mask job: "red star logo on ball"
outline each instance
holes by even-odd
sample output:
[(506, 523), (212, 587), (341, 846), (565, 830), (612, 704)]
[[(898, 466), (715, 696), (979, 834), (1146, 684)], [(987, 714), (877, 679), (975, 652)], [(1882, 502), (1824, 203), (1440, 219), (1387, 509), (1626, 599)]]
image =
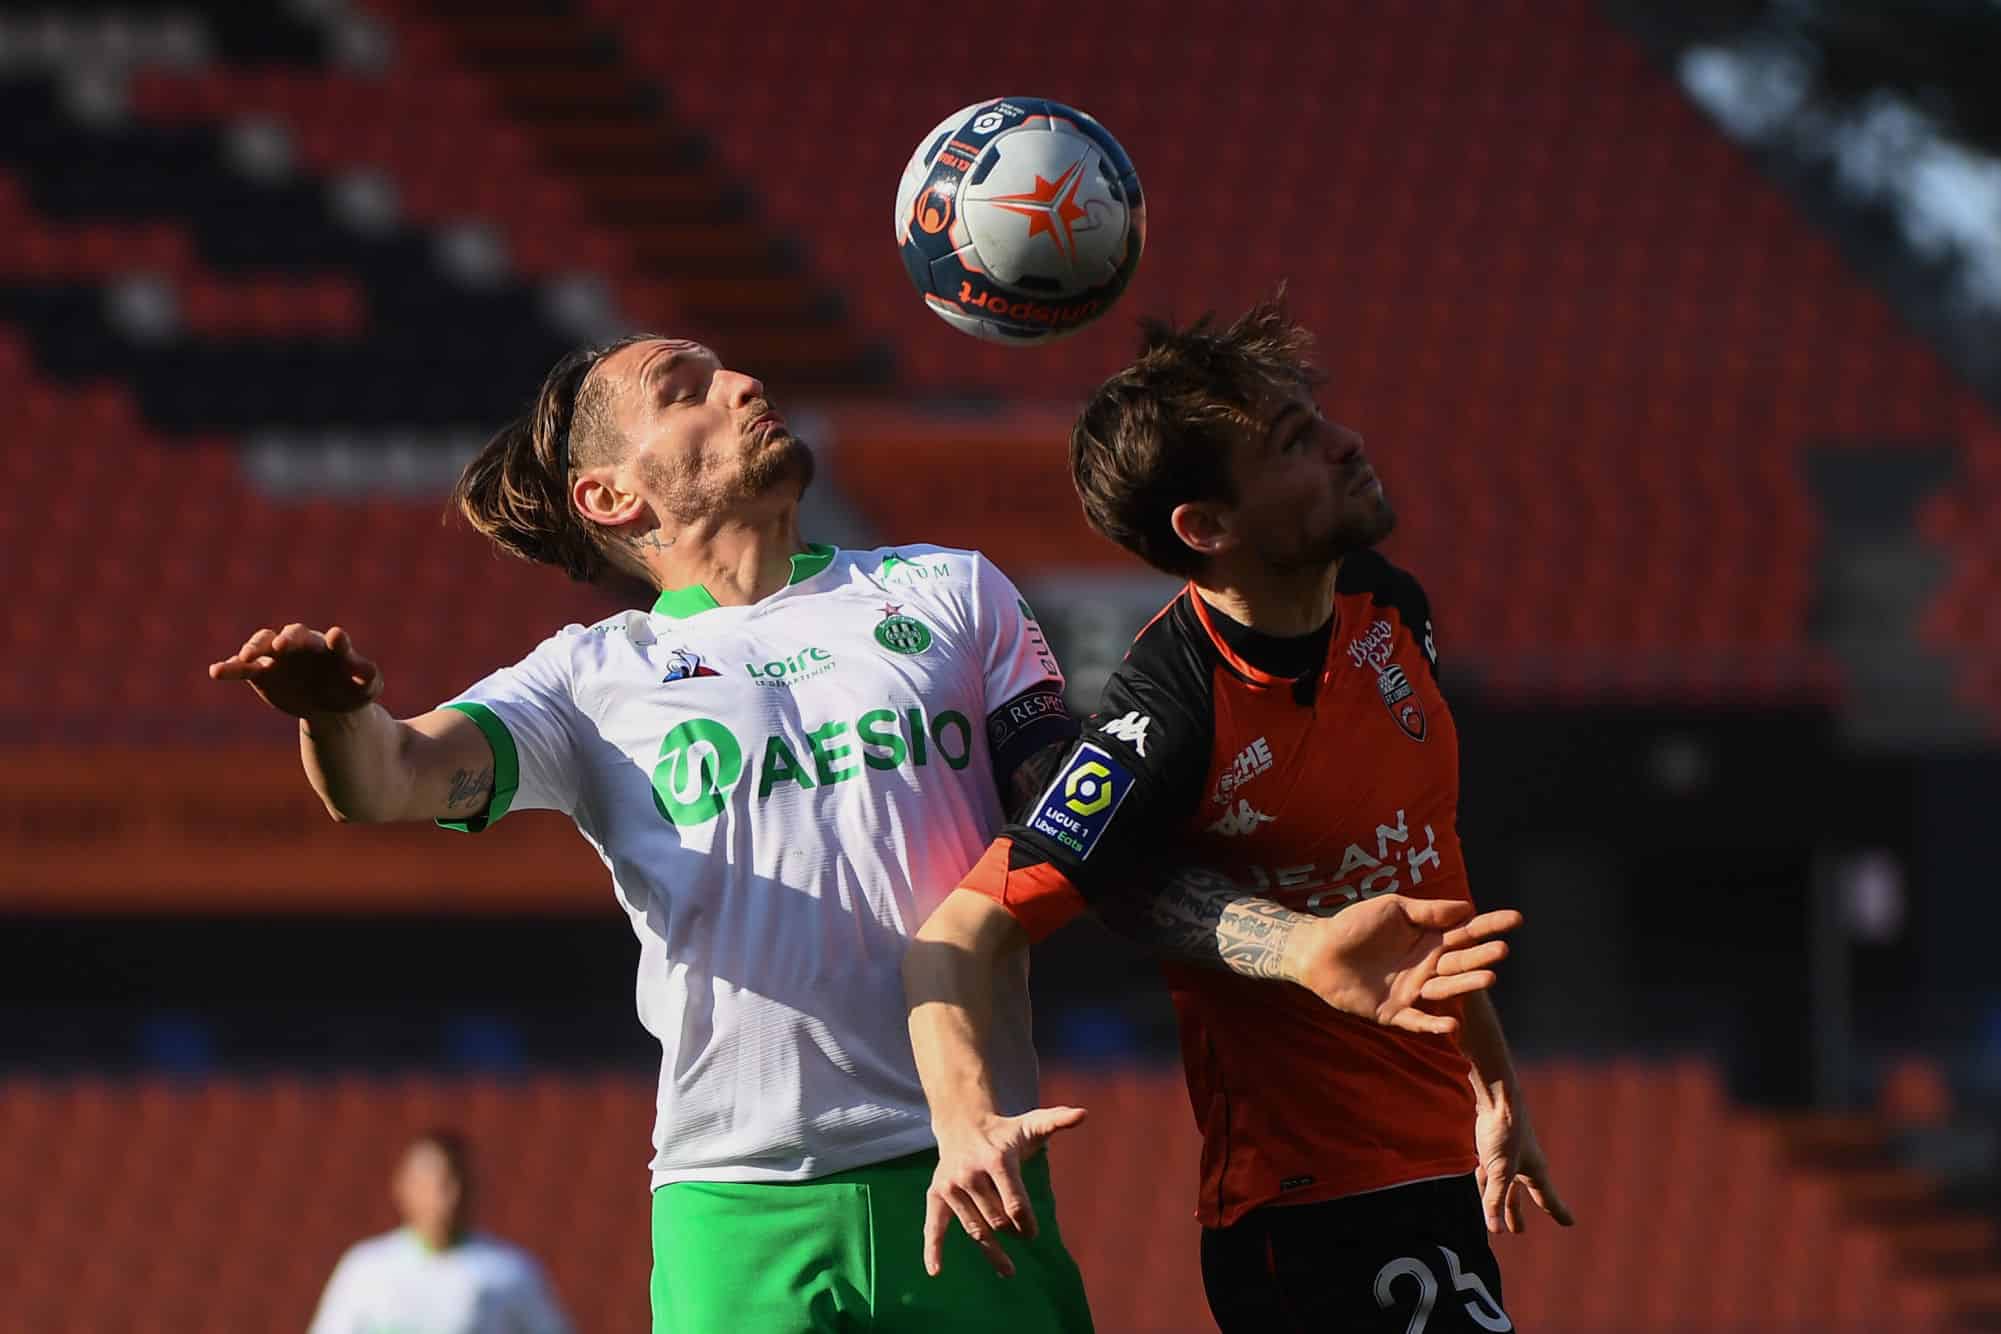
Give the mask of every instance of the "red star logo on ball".
[(1079, 158), (1052, 183), (1036, 174), (1034, 190), (1025, 193), (991, 197), (983, 202), (1029, 218), (1029, 239), (1047, 231), (1065, 259), (1075, 262), (1077, 256), (1073, 224), (1088, 216), (1088, 211), (1075, 200), (1083, 180), (1086, 158)]

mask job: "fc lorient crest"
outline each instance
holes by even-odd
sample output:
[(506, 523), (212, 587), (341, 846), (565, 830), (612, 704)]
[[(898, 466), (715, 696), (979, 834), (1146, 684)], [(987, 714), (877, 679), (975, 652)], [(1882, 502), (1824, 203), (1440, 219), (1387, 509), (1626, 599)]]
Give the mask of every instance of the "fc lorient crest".
[(1421, 742), (1427, 738), (1427, 722), (1421, 704), (1405, 670), (1392, 660), (1394, 632), (1389, 622), (1380, 618), (1375, 620), (1363, 634), (1349, 643), (1348, 651), (1356, 667), (1367, 666), (1376, 671), (1378, 692), (1392, 718), (1403, 732), (1413, 740)]
[(921, 653), (930, 647), (932, 640), (931, 630), (918, 619), (901, 614), (901, 604), (884, 604), (883, 609), (884, 617), (874, 628), (874, 637), (881, 646), (899, 654), (912, 655)]
[(1427, 731), (1425, 715), (1403, 668), (1393, 663), (1378, 674), (1377, 686), (1386, 706), (1399, 727), (1414, 740), (1423, 741)]

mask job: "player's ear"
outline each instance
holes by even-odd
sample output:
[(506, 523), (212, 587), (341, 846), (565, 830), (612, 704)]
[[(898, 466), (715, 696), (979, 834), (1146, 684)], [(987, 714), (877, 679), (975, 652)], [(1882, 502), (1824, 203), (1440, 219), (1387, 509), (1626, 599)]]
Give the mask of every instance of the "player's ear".
[(1177, 537), (1191, 549), (1206, 557), (1213, 557), (1231, 548), (1237, 541), (1232, 522), (1235, 515), (1226, 507), (1212, 502), (1188, 502), (1176, 506), (1170, 515), (1170, 524)]
[(571, 485), (571, 500), (578, 513), (592, 522), (604, 526), (618, 526), (642, 515), (646, 508), (643, 499), (637, 493), (620, 489), (607, 471), (593, 470), (576, 476)]

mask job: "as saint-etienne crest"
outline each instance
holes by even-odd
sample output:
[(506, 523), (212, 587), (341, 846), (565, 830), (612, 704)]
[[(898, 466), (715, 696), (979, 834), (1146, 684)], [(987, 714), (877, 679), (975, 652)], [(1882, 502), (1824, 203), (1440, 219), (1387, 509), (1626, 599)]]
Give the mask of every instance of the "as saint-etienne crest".
[(885, 648), (904, 655), (915, 655), (928, 649), (932, 642), (932, 634), (928, 627), (914, 618), (901, 614), (900, 604), (884, 604), (884, 618), (874, 627), (874, 638)]

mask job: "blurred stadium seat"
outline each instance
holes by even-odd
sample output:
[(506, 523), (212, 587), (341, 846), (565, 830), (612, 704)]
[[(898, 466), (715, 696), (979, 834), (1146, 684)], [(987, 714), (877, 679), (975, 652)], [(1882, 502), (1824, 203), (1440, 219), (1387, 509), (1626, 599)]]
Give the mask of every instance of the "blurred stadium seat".
[[(540, 1255), (584, 1332), (641, 1334), (646, 1328), (645, 1176), (653, 1087), (645, 1077), (537, 1077), (519, 1081), (339, 1076), (179, 1082), (0, 1080), (0, 1129), (9, 1144), (42, 1143), (53, 1152), (0, 1154), (0, 1189), (25, 1206), (0, 1213), (0, 1268), (18, 1311), (48, 1310), (51, 1321), (9, 1328), (112, 1330), (142, 1310), (163, 1329), (209, 1334), (302, 1326), (342, 1249), (392, 1222), (386, 1199), (387, 1170), (410, 1133), (437, 1122), (458, 1125), (478, 1148), (482, 1224)], [(1523, 1328), (1557, 1334), (1668, 1334), (1672, 1331), (1943, 1331), (1993, 1285), (1900, 1263), (1898, 1245), (1921, 1241), (1924, 1186), (1894, 1172), (1847, 1185), (1810, 1148), (1868, 1131), (1843, 1122), (1784, 1124), (1731, 1109), (1705, 1065), (1542, 1064), (1525, 1075), (1544, 1140), (1562, 1154), (1566, 1191), (1581, 1223), (1561, 1235), (1548, 1223), (1500, 1241), (1508, 1308)], [(1046, 1099), (1089, 1107), (1092, 1120), (1053, 1142), (1063, 1232), (1086, 1275), (1099, 1328), (1110, 1334), (1182, 1334), (1207, 1328), (1191, 1202), (1198, 1140), (1178, 1072), (1050, 1071)], [(1859, 1189), (1880, 1217), (1891, 1192), (1908, 1204), (1891, 1224), (1854, 1214)]]
[[(611, 597), (497, 558), (439, 511), (456, 466), (572, 343), (641, 323), (704, 337), (828, 425), (824, 481), (877, 538), (979, 546), (1022, 580), (1053, 587), (1131, 571), (1130, 559), (1086, 529), (1069, 490), (1064, 436), (1077, 399), (1130, 353), (1135, 315), (1233, 312), (1283, 278), (1324, 349), (1330, 413), (1365, 432), (1405, 521), (1392, 549), (1430, 588), (1445, 658), (1488, 696), (1529, 706), (1604, 699), (1739, 709), (1843, 690), (1815, 623), (1828, 536), (1804, 473), (1808, 451), (1953, 444), (1960, 470), (1918, 515), (1945, 574), (1919, 628), (1994, 736), (2001, 724), (2001, 425), (1853, 264), (1591, 0), (1413, 7), (1279, 0), (1092, 6), (1030, 0), (1009, 21), (1046, 33), (1031, 53), (902, 0), (853, 13), (803, 0), (680, 11), (639, 0), (417, 0), (287, 5), (4, 2), (0, 23), (0, 546), (16, 579), (0, 623), (0, 739), (17, 759), (0, 831), (13, 908), (272, 912), (257, 858), (322, 849), (274, 798), (228, 828), (149, 801), (141, 869), (82, 864), (141, 771), (275, 788), (276, 765), (225, 747), (284, 735), (200, 669), (261, 623), (343, 620), (390, 669), (388, 705), (418, 712), (565, 623), (608, 613)], [(0, 1079), (0, 1329), (239, 1331), (299, 1328), (341, 1247), (388, 1222), (381, 1183), (401, 1136), (431, 1120), (464, 1125), (485, 1162), (490, 1225), (542, 1254), (585, 1331), (643, 1330), (646, 1079), (540, 1075), (513, 1082), (296, 1073), (208, 1080)], [(1540, 1064), (1532, 1100), (1583, 1224), (1500, 1241), (1511, 1310), (1542, 1334), (1997, 1328), (1994, 1223), (1938, 1209), (1929, 1186), (1881, 1154), (1881, 1125), (1759, 1116), (1730, 1107), (1706, 1065)], [(1150, 200), (1149, 254), (1120, 313), (1049, 351), (1000, 350), (951, 334), (915, 301), (890, 245), (890, 189), (916, 137), (954, 106), (1005, 91), (1069, 100), (1101, 116), (1132, 152)], [(1206, 1328), (1188, 1204), (1196, 1137), (1176, 1077), (1052, 1071), (1048, 1096), (1092, 1107), (1092, 1123), (1056, 1144), (1063, 1217), (1108, 1334)], [(564, 864), (493, 840), (448, 883), (387, 834), (344, 863), (346, 909), (539, 911), (585, 882)], [(1886, 1118), (1904, 1128), (1947, 1116), (1945, 1080), (1900, 1068)], [(66, 825), (46, 799), (91, 773)], [(1198, 62), (1188, 33), (1230, 33)], [(204, 886), (174, 881), (199, 846)]]
[[(1627, 695), (1814, 694), (1838, 679), (1809, 632), (1819, 530), (1798, 461), (1805, 446), (1947, 437), (1991, 457), (1995, 431), (1975, 399), (1647, 61), (1586, 2), (1463, 8), (1421, 21), (1368, 12), (1368, 43), (1345, 42), (1342, 11), (1273, 0), (1179, 14), (1177, 26), (1225, 25), (1243, 35), (1201, 115), (1167, 114), (1146, 96), (1168, 49), (1126, 13), (1084, 9), (1038, 57), (1036, 89), (1097, 109), (1139, 161), (1156, 217), (1130, 311), (1229, 311), (1285, 276), (1336, 377), (1330, 406), (1370, 435), (1406, 522), (1397, 549), (1431, 584), (1445, 642), (1492, 687)], [(124, 380), (154, 430), (261, 442), (277, 431), (351, 431), (364, 458), (397, 433), (471, 439), (505, 413), (574, 333), (549, 315), (563, 283), (593, 274), (614, 317), (692, 328), (786, 389), (869, 394), (867, 340), (893, 348), (900, 395), (1050, 402), (1079, 394), (1122, 357), (1131, 327), (1123, 315), (1042, 356), (943, 337), (899, 274), (882, 209), (905, 151), (938, 110), (1017, 77), (999, 49), (962, 32), (859, 41), (839, 16), (801, 3), (722, 11), (693, 27), (629, 0), (592, 0), (583, 7), (390, 4), (371, 10), (366, 54), (297, 22), (195, 6), (191, 57), (145, 59), (158, 37), (122, 37), (132, 71), (112, 121), (76, 101), (90, 41), (46, 42), (0, 85), (16, 134), (0, 160), (0, 316), (27, 333), (35, 365), (57, 381)], [(1016, 426), (1023, 449), (981, 451), (985, 503), (953, 513), (948, 539), (1009, 554), (1011, 568), (1118, 562), (1075, 523), (1048, 420), (1032, 412)], [(832, 419), (856, 444), (833, 452), (835, 481), (879, 529), (899, 529), (957, 482), (968, 447), (946, 427), (872, 446), (869, 413)], [(1967, 660), (1968, 698), (1989, 709), (1996, 652), (1985, 617), (1995, 484), (1986, 477), (1931, 521), (1956, 569), (1926, 624), (1936, 643)], [(441, 641), (461, 643), (474, 617), (384, 588), (350, 598), (387, 616), (465, 616)], [(485, 276), (454, 281), (433, 260), (449, 253)], [(744, 80), (739, 53), (755, 49), (760, 77)]]
[[(1808, 641), (1816, 531), (1797, 451), (1824, 442), (1967, 436), (1987, 420), (1980, 406), (1748, 164), (1587, 0), (1464, 7), (1421, 15), (1290, 0), (1186, 6), (1156, 25), (1123, 8), (1063, 8), (1063, 40), (1040, 45), (1029, 87), (1011, 51), (974, 31), (886, 18), (865, 37), (809, 3), (739, 9), (694, 29), (637, 0), (590, 0), (747, 183), (852, 296), (858, 319), (892, 340), (908, 385), (921, 394), (967, 389), (1006, 399), (1084, 391), (1124, 354), (1129, 323), (1113, 318), (1037, 362), (1027, 383), (1023, 354), (941, 337), (896, 272), (881, 190), (934, 117), (979, 91), (1050, 95), (1090, 109), (1122, 136), (1150, 193), (1154, 227), (1129, 306), (1181, 315), (1237, 309), (1278, 278), (1290, 277), (1297, 310), (1323, 337), (1335, 412), (1370, 436), (1407, 524), (1398, 546), (1432, 584), (1443, 636), (1478, 661), (1488, 682), (1642, 694), (1816, 692), (1832, 675)], [(1039, 448), (1036, 469), (983, 452), (1002, 503), (954, 528), (956, 540), (1051, 564), (1101, 559), (1101, 549), (1047, 538), (1041, 510), (1019, 499), (1063, 482)], [(912, 494), (940, 495), (967, 452), (951, 438), (837, 456), (845, 488), (882, 520), (908, 514)], [(1178, 32), (1233, 31), (1229, 66), (1207, 72), (1198, 115), (1158, 105)], [(844, 144), (838, 173), (820, 164), (827, 133)], [(733, 53), (757, 50), (759, 79), (744, 81)]]

